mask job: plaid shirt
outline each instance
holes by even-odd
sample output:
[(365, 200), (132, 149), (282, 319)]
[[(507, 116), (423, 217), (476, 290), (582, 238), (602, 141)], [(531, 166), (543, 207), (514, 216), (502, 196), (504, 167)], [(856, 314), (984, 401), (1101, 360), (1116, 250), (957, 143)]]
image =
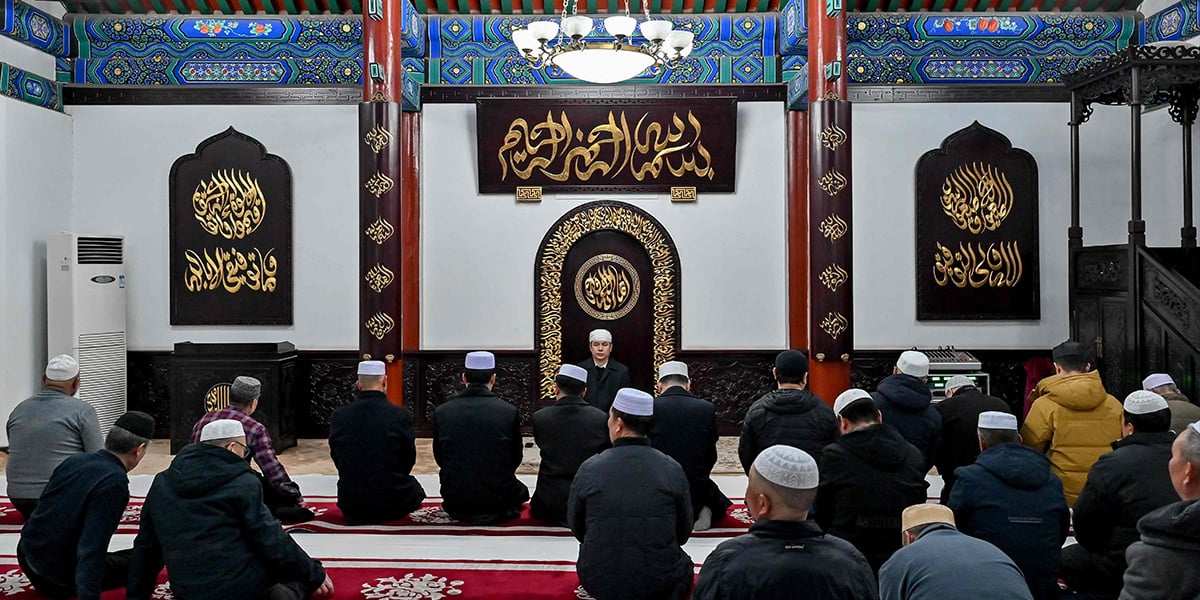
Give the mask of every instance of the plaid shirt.
[(263, 425), (244, 412), (240, 407), (231, 405), (225, 408), (205, 414), (194, 426), (190, 439), (190, 443), (198, 443), (203, 426), (213, 421), (223, 419), (233, 419), (242, 423), (247, 443), (255, 461), (273, 488), (284, 497), (298, 500), (301, 496), (298, 485), (291, 480), (284, 468), (277, 459), (269, 433)]

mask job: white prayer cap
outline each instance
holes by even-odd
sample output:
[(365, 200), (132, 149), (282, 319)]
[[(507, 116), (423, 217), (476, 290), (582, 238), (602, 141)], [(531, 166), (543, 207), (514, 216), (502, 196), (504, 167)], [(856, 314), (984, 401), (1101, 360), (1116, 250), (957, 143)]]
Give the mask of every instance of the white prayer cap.
[(620, 388), (616, 395), (612, 407), (616, 410), (629, 415), (636, 416), (653, 416), (653, 397), (646, 393), (633, 388)]
[(958, 374), (960, 375), (955, 375), (949, 379), (945, 385), (945, 390), (955, 390), (962, 387), (969, 386), (975, 387), (974, 381), (969, 376)]
[(245, 435), (243, 427), (239, 421), (231, 419), (218, 419), (207, 424), (201, 429), (200, 440), (201, 442), (242, 437)]
[(1163, 397), (1156, 393), (1148, 391), (1140, 390), (1131, 393), (1127, 396), (1123, 404), (1124, 411), (1133, 415), (1139, 415), (1151, 413), (1170, 408)]
[(674, 375), (681, 376), (688, 379), (688, 367), (686, 363), (679, 361), (669, 361), (664, 363), (659, 367), (658, 374), (658, 379), (661, 380), (666, 377)]
[(1190, 426), (1193, 431), (1195, 434), (1200, 435), (1200, 422), (1195, 422), (1190, 425)]
[(61, 354), (50, 359), (47, 364), (45, 371), (45, 376), (48, 380), (55, 381), (69, 381), (75, 378), (79, 372), (79, 365), (77, 360), (72, 356), (68, 354)]
[(381, 361), (369, 360), (371, 361), (361, 361), (358, 366), (357, 374), (367, 376), (381, 376), (386, 374), (386, 369), (385, 364)]
[(563, 364), (560, 369), (558, 374), (585, 383), (587, 382), (587, 371), (579, 366), (572, 364)]
[(1014, 415), (1000, 411), (987, 411), (980, 413), (978, 420), (978, 428), (990, 430), (1005, 430), (1018, 431), (1018, 426), (1017, 419)]
[(924, 353), (913, 350), (902, 352), (896, 365), (900, 372), (915, 377), (924, 377), (928, 375), (929, 371), (929, 359)]
[(495, 357), (491, 352), (483, 351), (475, 351), (467, 354), (465, 361), (465, 368), (473, 370), (491, 370), (495, 368)]
[(611, 332), (605, 329), (595, 329), (590, 332), (588, 337), (589, 343), (597, 341), (600, 341), (612, 343), (613, 339)]
[(870, 394), (864, 390), (857, 388), (851, 388), (841, 393), (835, 400), (833, 409), (836, 415), (840, 415), (843, 409), (849, 405), (859, 400), (866, 399), (871, 399)]
[(819, 481), (818, 466), (814, 458), (804, 451), (791, 446), (780, 444), (764, 449), (753, 462), (753, 469), (767, 481), (788, 489), (807, 490), (817, 488)]
[(1143, 381), (1143, 390), (1152, 390), (1155, 388), (1165, 385), (1175, 385), (1175, 383), (1169, 374), (1161, 373), (1155, 373), (1146, 377)]

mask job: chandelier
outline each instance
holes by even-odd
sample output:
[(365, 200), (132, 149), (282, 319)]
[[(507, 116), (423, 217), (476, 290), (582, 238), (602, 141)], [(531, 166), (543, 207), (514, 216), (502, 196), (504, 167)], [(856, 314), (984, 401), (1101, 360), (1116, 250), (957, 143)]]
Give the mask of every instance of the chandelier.
[[(514, 28), (511, 35), (514, 44), (534, 69), (551, 68), (563, 71), (575, 78), (592, 83), (609, 84), (637, 77), (649, 69), (654, 73), (663, 68), (675, 68), (693, 49), (694, 34), (690, 31), (676, 30), (668, 19), (650, 19), (648, 0), (643, 0), (645, 19), (640, 23), (629, 15), (629, 6), (626, 0), (624, 13), (603, 19), (604, 29), (615, 41), (587, 40), (593, 30), (593, 18), (577, 14), (578, 0), (565, 0), (560, 20), (541, 20), (530, 22), (525, 28)], [(634, 30), (641, 32), (642, 43), (635, 43)]]

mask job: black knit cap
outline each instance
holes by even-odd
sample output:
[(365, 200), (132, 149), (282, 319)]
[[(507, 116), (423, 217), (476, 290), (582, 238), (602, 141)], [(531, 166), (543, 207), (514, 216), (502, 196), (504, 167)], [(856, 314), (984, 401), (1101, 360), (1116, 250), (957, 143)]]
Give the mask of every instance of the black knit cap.
[(800, 378), (809, 372), (809, 360), (803, 352), (789, 349), (782, 352), (775, 358), (775, 366), (778, 376), (788, 378)]
[(1078, 342), (1072, 341), (1066, 341), (1052, 349), (1052, 359), (1056, 362), (1060, 362), (1073, 359), (1077, 361), (1086, 361), (1087, 357), (1083, 345)]
[(114, 425), (116, 427), (120, 427), (141, 438), (152, 439), (154, 435), (155, 422), (152, 416), (144, 412), (138, 411), (130, 411), (118, 418)]

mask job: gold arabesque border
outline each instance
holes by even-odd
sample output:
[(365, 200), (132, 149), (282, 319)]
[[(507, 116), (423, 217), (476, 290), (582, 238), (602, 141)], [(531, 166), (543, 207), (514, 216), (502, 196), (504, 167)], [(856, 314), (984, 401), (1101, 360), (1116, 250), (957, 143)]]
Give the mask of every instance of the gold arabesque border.
[(605, 203), (593, 206), (586, 206), (555, 225), (554, 229), (545, 239), (539, 258), (537, 283), (539, 304), (539, 355), (540, 389), (543, 398), (552, 398), (554, 394), (554, 380), (562, 360), (562, 303), (561, 290), (562, 272), (567, 255), (576, 242), (586, 235), (598, 231), (610, 230), (628, 234), (641, 244), (650, 258), (653, 283), (651, 294), (652, 306), (653, 366), (655, 373), (662, 363), (673, 360), (675, 356), (676, 320), (676, 283), (678, 274), (669, 237), (659, 224), (644, 214), (627, 206)]

